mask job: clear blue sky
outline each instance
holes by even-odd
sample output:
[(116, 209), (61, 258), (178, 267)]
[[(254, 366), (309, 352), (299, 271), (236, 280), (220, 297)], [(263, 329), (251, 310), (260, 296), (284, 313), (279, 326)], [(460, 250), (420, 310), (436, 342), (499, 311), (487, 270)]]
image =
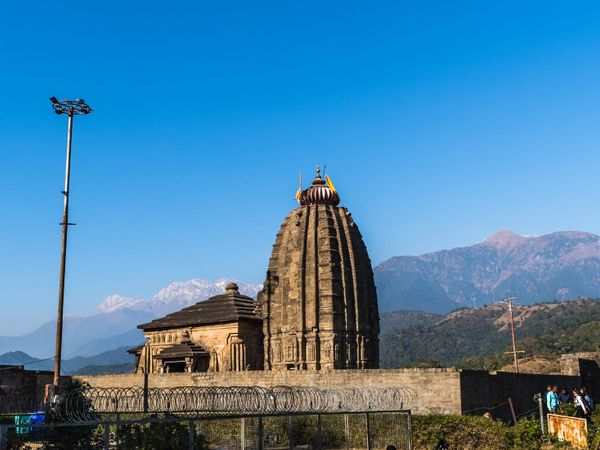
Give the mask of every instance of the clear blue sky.
[(109, 293), (149, 297), (171, 281), (226, 276), (261, 283), (276, 231), (291, 208), (300, 170), (310, 179), (315, 163), (324, 164), (362, 230), (374, 264), (394, 255), (413, 254), (474, 243), (503, 228), (530, 235), (569, 229), (600, 232), (600, 126), (600, 5), (596, 2), (286, 2), (96, 2), (4, 2), (0, 11), (1, 67), (0, 150), (1, 231), (0, 236), (1, 335), (24, 332), (56, 314), (66, 119), (52, 114), (48, 97), (84, 97), (96, 111), (75, 121), (71, 219), (78, 224), (71, 230), (66, 314), (87, 314)]

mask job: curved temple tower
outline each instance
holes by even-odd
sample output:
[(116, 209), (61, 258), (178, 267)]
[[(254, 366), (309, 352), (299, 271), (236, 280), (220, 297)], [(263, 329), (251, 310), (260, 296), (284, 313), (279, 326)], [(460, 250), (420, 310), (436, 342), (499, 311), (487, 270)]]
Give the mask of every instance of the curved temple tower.
[(371, 263), (361, 235), (348, 210), (338, 206), (341, 199), (331, 183), (324, 181), (317, 166), (317, 174), (310, 187), (299, 194), (300, 207), (291, 211), (282, 224), (275, 241), (264, 286), (258, 297), (263, 319), (264, 349), (264, 370), (278, 370), (365, 369), (378, 367), (379, 359), (378, 350), (379, 320), (377, 298)]

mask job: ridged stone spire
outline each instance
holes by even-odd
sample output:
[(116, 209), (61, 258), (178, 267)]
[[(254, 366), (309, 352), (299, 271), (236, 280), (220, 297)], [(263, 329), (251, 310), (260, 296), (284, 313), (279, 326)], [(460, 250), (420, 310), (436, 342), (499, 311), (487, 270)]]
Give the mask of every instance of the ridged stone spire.
[(376, 292), (371, 264), (362, 236), (347, 209), (338, 206), (340, 199), (336, 191), (329, 187), (317, 171), (317, 176), (310, 187), (301, 193), (300, 206), (289, 213), (282, 224), (275, 241), (264, 286), (258, 298), (263, 317), (265, 370), (304, 370), (377, 368), (379, 359), (378, 348), (379, 320)]

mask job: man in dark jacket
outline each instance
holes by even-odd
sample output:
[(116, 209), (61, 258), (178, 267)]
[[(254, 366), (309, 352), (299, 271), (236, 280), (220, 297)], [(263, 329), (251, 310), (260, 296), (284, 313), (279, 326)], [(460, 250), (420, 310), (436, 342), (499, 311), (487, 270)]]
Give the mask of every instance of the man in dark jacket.
[(570, 404), (571, 402), (571, 397), (566, 387), (564, 385), (558, 395), (559, 403), (562, 404)]

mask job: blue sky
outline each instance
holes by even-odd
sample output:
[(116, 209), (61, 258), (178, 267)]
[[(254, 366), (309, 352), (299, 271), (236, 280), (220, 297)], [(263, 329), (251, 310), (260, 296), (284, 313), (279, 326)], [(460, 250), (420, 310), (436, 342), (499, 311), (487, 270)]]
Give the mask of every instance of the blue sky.
[(48, 97), (84, 97), (95, 110), (93, 114), (76, 120), (74, 136), (71, 217), (78, 225), (71, 230), (66, 299), (66, 314), (87, 314), (108, 294), (149, 297), (171, 281), (226, 276), (261, 283), (276, 231), (291, 208), (300, 170), (310, 180), (316, 163), (327, 164), (329, 173), (361, 228), (375, 264), (393, 255), (414, 254), (474, 243), (504, 228), (528, 235), (569, 229), (599, 232), (600, 102), (600, 7), (597, 2), (132, 2), (4, 2), (0, 14), (2, 108), (0, 112), (0, 187), (2, 194), (0, 279), (2, 308), (0, 334), (17, 334), (55, 316), (58, 275), (66, 119), (52, 114)]

